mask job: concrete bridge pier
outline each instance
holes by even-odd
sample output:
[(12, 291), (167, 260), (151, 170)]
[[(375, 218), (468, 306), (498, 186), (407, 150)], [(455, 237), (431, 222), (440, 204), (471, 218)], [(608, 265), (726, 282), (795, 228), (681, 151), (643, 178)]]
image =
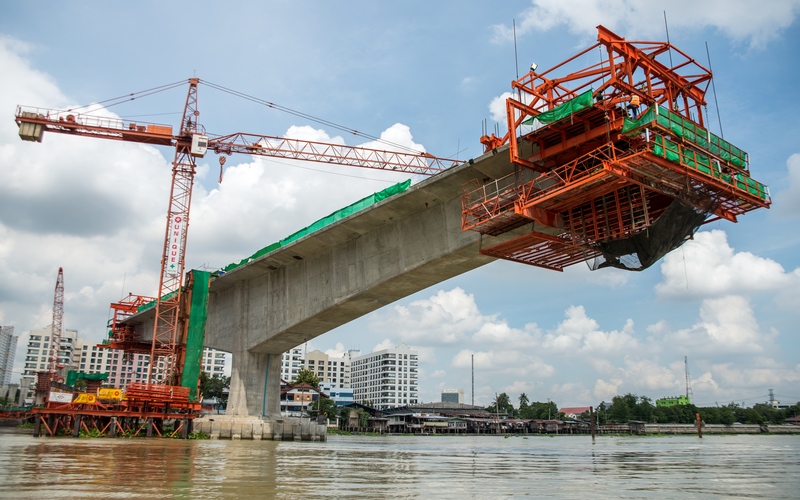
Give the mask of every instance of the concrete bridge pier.
[(233, 329), (230, 333), (232, 364), (230, 387), (226, 415), (238, 416), (280, 417), (280, 374), (282, 353), (271, 353), (251, 352), (249, 348), (257, 343), (250, 337), (263, 335), (263, 333), (251, 331), (248, 319), (249, 285), (247, 281), (237, 281), (234, 286), (232, 303)]

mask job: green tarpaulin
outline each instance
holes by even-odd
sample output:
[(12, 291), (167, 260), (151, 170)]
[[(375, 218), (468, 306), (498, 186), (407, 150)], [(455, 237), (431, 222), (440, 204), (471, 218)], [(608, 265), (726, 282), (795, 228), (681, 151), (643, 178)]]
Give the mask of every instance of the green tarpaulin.
[(537, 120), (542, 123), (549, 124), (570, 116), (593, 105), (593, 94), (591, 89), (574, 98), (548, 111), (541, 113), (534, 117), (528, 118), (521, 123), (527, 125), (533, 125), (535, 120)]
[(78, 372), (74, 370), (69, 370), (67, 376), (66, 384), (70, 386), (74, 386), (78, 379), (82, 379), (94, 381), (104, 381), (108, 379), (110, 373), (90, 373)]
[(202, 353), (203, 355), (205, 327), (207, 316), (210, 277), (211, 273), (205, 271), (191, 270), (193, 278), (192, 282), (190, 314), (186, 344), (185, 359), (181, 379), (181, 386), (188, 388), (190, 392), (190, 400), (195, 402), (198, 396), (198, 383), (200, 375)]
[(366, 197), (323, 218), (281, 240), (259, 250), (249, 257), (228, 265), (222, 270), (228, 272), (286, 245), (323, 228), (331, 224), (347, 217), (370, 206), (402, 192), (409, 188), (411, 184), (411, 180), (409, 179)]

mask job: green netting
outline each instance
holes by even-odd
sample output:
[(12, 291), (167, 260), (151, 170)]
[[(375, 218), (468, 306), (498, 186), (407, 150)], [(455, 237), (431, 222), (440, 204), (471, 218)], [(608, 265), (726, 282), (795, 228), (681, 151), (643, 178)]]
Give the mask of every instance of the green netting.
[(684, 117), (663, 107), (653, 105), (636, 120), (625, 119), (621, 133), (631, 136), (638, 134), (643, 127), (654, 126), (674, 137), (681, 138), (696, 145), (724, 162), (743, 170), (747, 170), (749, 161), (747, 153)]
[(259, 250), (249, 257), (224, 267), (223, 271), (228, 272), (246, 264), (281, 247), (285, 246), (299, 239), (366, 208), (372, 205), (404, 191), (409, 188), (411, 184), (411, 180), (409, 179), (366, 197), (323, 218), (279, 241)]
[(198, 388), (204, 344), (204, 338), (208, 307), (209, 285), (211, 273), (206, 271), (192, 270), (191, 273), (193, 277), (192, 283), (190, 313), (186, 344), (185, 357), (181, 380), (181, 386), (188, 388), (190, 392), (190, 400), (195, 401), (198, 396)]
[(650, 147), (654, 154), (670, 161), (693, 169), (720, 180), (750, 194), (765, 200), (769, 198), (769, 192), (767, 186), (742, 173), (737, 173), (733, 176), (720, 172), (712, 163), (710, 158), (689, 148), (681, 147), (677, 143), (656, 135)]
[[(137, 312), (141, 312), (149, 309), (156, 306), (156, 301), (154, 300), (150, 302), (142, 305), (137, 308)], [(178, 291), (174, 291), (161, 297), (162, 302), (170, 298), (175, 295)]]
[(66, 384), (70, 386), (74, 386), (78, 379), (82, 379), (94, 381), (104, 381), (108, 379), (110, 373), (90, 373), (80, 372), (73, 370), (69, 370), (67, 376)]
[(548, 111), (542, 113), (534, 117), (528, 118), (521, 123), (525, 125), (533, 125), (535, 119), (543, 123), (549, 124), (567, 117), (593, 105), (593, 93), (591, 89), (574, 98)]

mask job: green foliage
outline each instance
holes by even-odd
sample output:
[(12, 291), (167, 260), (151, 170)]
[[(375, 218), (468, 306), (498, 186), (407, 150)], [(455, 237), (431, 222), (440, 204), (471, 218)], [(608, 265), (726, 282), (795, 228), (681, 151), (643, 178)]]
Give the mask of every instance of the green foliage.
[(321, 397), (312, 403), (308, 410), (312, 416), (317, 416), (322, 413), (325, 414), (328, 419), (332, 421), (336, 419), (337, 413), (337, 407), (335, 402), (329, 398), (323, 398)]
[(623, 396), (615, 396), (612, 400), (612, 404), (605, 411), (603, 417), (604, 421), (610, 421), (619, 423), (623, 423), (631, 421), (636, 421), (653, 422), (658, 419), (658, 410), (669, 410), (685, 408), (689, 405), (677, 405), (669, 408), (661, 407), (655, 407), (649, 397), (645, 396), (640, 397), (633, 394), (629, 393)]
[(529, 400), (528, 396), (524, 392), (520, 394), (519, 399), (519, 407), (520, 411), (524, 408), (528, 406), (530, 401)]
[(32, 422), (23, 422), (16, 426), (19, 428), (34, 428), (35, 426), (36, 425)]
[(563, 415), (559, 413), (555, 402), (540, 402), (533, 402), (524, 407), (520, 407), (519, 414), (520, 418), (526, 419), (539, 420), (557, 419), (563, 417)]
[(226, 377), (217, 375), (210, 377), (203, 371), (200, 376), (200, 392), (205, 397), (212, 398), (210, 397), (216, 398), (223, 404), (227, 402), (227, 395), (223, 390), (230, 387), (230, 377)]
[(514, 410), (513, 405), (511, 405), (509, 396), (505, 393), (502, 393), (497, 396), (494, 404), (486, 408), (487, 411), (491, 413), (503, 413), (514, 417)]
[(193, 432), (188, 434), (187, 439), (198, 440), (203, 440), (210, 439), (209, 435), (203, 432)]
[(292, 381), (292, 385), (296, 385), (300, 383), (305, 383), (315, 388), (319, 388), (320, 381), (318, 376), (312, 371), (308, 369), (300, 370), (296, 379)]
[(104, 437), (104, 435), (98, 429), (94, 428), (87, 433), (85, 430), (81, 429), (79, 433), (79, 437), (82, 438), (97, 438)]

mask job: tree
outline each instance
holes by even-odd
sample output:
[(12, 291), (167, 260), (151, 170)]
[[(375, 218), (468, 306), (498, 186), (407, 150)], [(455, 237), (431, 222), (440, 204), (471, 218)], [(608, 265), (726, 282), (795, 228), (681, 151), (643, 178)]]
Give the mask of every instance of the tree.
[(296, 385), (300, 383), (305, 383), (313, 387), (318, 389), (320, 380), (318, 376), (312, 371), (308, 369), (303, 369), (299, 371), (296, 379), (292, 383), (292, 385)]
[(330, 398), (325, 398), (321, 397), (313, 402), (308, 410), (312, 416), (317, 416), (323, 413), (330, 420), (335, 420), (337, 416), (337, 404)]
[(513, 416), (514, 414), (514, 407), (511, 403), (511, 400), (505, 392), (502, 392), (495, 400), (495, 404), (485, 409), (490, 413), (504, 413)]
[(202, 371), (200, 377), (200, 391), (203, 397), (215, 398), (222, 404), (227, 404), (227, 395), (224, 390), (230, 387), (230, 377), (215, 375), (210, 378), (206, 372)]
[(520, 394), (519, 399), (519, 406), (520, 412), (523, 408), (527, 407), (529, 403), (529, 399), (527, 395), (524, 392)]

